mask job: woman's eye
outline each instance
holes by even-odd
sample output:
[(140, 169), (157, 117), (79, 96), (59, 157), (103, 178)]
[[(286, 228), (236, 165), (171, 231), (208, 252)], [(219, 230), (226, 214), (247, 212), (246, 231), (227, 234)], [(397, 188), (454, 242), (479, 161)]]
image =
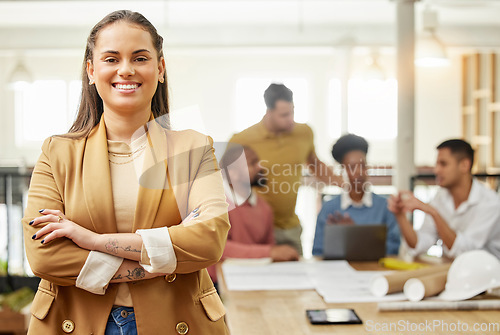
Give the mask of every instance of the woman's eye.
[(104, 61), (109, 63), (113, 63), (117, 61), (116, 59), (112, 58), (106, 58)]
[(138, 57), (136, 60), (136, 61), (141, 62), (143, 62), (149, 60), (145, 57)]

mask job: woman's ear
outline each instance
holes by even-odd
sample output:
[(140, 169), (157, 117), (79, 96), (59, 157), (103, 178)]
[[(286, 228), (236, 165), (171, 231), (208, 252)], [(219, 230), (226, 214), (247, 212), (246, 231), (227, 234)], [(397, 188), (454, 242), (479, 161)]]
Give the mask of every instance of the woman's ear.
[(87, 60), (86, 67), (87, 74), (89, 79), (89, 84), (93, 83), (94, 81), (94, 68), (92, 62), (89, 60)]
[(164, 58), (162, 57), (161, 56), (158, 67), (159, 75), (159, 80), (162, 84), (164, 82), (165, 76), (165, 67), (166, 67)]

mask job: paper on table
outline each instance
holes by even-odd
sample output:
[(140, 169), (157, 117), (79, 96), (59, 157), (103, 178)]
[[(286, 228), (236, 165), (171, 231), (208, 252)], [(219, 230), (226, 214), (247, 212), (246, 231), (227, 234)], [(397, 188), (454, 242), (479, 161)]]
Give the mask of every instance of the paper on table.
[(304, 263), (300, 262), (289, 262), (273, 263), (266, 265), (258, 265), (254, 263), (248, 263), (252, 265), (243, 265), (242, 260), (240, 260), (235, 264), (228, 260), (223, 263), (222, 267), (227, 288), (230, 290), (244, 291), (259, 290), (299, 290), (314, 289), (314, 285), (307, 273)]
[(384, 302), (378, 304), (378, 311), (402, 311), (425, 310), (500, 310), (500, 300), (493, 299), (491, 300), (478, 300), (456, 301), (443, 301), (429, 300), (414, 302), (407, 301), (403, 302)]
[(257, 266), (268, 265), (272, 263), (272, 258), (268, 257), (266, 258), (247, 258), (243, 259), (239, 258), (227, 258), (224, 263), (225, 264), (235, 265), (252, 266)]
[(339, 273), (356, 272), (346, 261), (338, 261), (306, 262), (307, 261), (295, 262), (263, 263), (256, 262), (252, 259), (227, 259), (222, 265), (226, 285), (229, 290), (247, 291), (252, 290), (282, 290), (315, 289), (313, 278), (321, 276), (325, 276), (332, 273)]
[(345, 261), (297, 262), (261, 263), (250, 260), (237, 260), (227, 260), (222, 264), (226, 285), (229, 290), (243, 291), (262, 290), (298, 290), (315, 289), (324, 299), (327, 303), (396, 301), (405, 299), (403, 294), (393, 294), (378, 298), (370, 293), (370, 282), (373, 277), (382, 274), (378, 271), (356, 271)]
[(353, 271), (351, 272), (340, 272), (327, 274), (319, 276), (314, 279), (316, 290), (323, 298), (326, 303), (364, 302), (395, 301), (405, 300), (406, 299), (403, 293), (392, 294), (381, 297), (374, 296), (370, 290), (370, 282), (374, 276), (380, 275), (380, 271)]

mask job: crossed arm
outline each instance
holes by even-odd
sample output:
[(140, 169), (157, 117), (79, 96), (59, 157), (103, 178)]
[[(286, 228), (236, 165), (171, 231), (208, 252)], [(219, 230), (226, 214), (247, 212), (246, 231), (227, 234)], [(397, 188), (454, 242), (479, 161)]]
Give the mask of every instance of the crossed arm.
[(58, 210), (45, 209), (40, 211), (42, 216), (35, 218), (29, 225), (36, 226), (45, 223), (47, 224), (31, 237), (35, 240), (40, 240), (43, 245), (48, 244), (61, 237), (65, 237), (70, 239), (81, 248), (91, 251), (97, 251), (118, 257), (125, 259), (111, 280), (111, 283), (115, 283), (133, 281), (152, 278), (166, 275), (162, 273), (150, 273), (143, 268), (139, 263), (141, 259), (142, 238), (139, 234), (131, 233), (99, 234), (85, 228), (66, 218), (64, 214)]
[[(165, 275), (168, 273), (151, 273), (147, 271), (140, 265), (143, 241), (141, 234), (129, 233), (121, 233), (99, 234), (85, 228), (66, 218), (62, 212), (58, 210), (43, 209), (39, 212), (43, 215), (36, 218), (28, 224), (35, 226), (44, 223), (47, 224), (31, 237), (35, 240), (40, 240), (43, 245), (48, 244), (57, 239), (63, 237), (70, 239), (81, 248), (91, 251), (96, 251), (104, 253), (124, 259), (114, 276), (111, 279), (110, 283), (115, 283), (133, 281), (152, 278)], [(186, 217), (182, 222), (185, 223), (196, 217), (197, 209)]]

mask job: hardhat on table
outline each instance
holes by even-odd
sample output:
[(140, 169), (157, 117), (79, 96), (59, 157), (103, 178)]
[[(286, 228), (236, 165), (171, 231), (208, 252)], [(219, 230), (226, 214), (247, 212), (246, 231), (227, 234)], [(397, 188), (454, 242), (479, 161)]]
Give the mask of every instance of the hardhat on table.
[(449, 270), (447, 276), (447, 280), (445, 290), (437, 298), (450, 301), (466, 300), (491, 289), (500, 287), (500, 261), (496, 257), (484, 250), (472, 250), (464, 253), (456, 257)]

